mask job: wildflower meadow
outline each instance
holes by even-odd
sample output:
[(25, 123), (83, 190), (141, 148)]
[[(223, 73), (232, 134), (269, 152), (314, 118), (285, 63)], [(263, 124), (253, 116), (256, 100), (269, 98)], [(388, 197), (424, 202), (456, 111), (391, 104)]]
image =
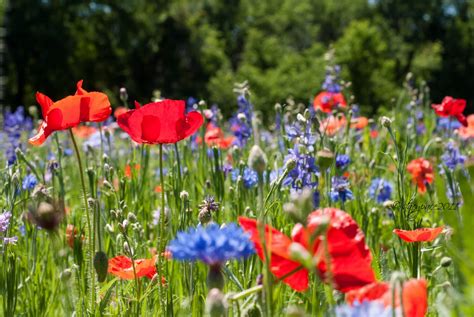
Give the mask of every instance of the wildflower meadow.
[[(2, 316), (316, 316), (371, 317), (474, 316), (474, 242), (470, 232), (474, 227), (474, 118), (461, 95), (431, 101), (429, 88), (407, 76), (400, 94), (379, 114), (364, 114), (359, 107), (350, 82), (343, 80), (339, 66), (327, 59), (324, 84), (303, 104), (290, 99), (264, 114), (253, 106), (252, 89), (247, 82), (234, 84), (235, 101), (225, 107), (231, 116), (224, 115), (219, 106), (187, 96), (174, 100), (158, 96), (150, 100), (145, 97), (131, 100), (125, 87), (107, 94), (104, 87), (91, 87), (85, 78), (69, 85), (71, 94), (52, 100), (46, 91), (35, 93), (36, 105), (5, 110), (1, 116), (0, 227), (0, 311)], [(111, 104), (111, 93), (119, 103)]]

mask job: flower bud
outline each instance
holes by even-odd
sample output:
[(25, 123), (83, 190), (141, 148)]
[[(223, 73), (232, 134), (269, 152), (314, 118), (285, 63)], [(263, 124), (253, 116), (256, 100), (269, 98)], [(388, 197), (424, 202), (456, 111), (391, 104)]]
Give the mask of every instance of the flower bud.
[(452, 263), (452, 259), (449, 257), (443, 257), (440, 262), (440, 264), (441, 266), (446, 268), (449, 267)]
[(210, 211), (206, 210), (203, 210), (199, 212), (198, 217), (199, 222), (203, 225), (207, 224), (208, 223), (212, 220), (212, 216)]
[(325, 170), (329, 168), (332, 164), (334, 160), (334, 153), (327, 149), (323, 149), (323, 150), (318, 151), (316, 155), (317, 155), (317, 159), (319, 167), (323, 170)]
[(127, 218), (131, 223), (133, 223), (137, 221), (137, 217), (136, 216), (133, 212), (129, 212)]
[(223, 274), (219, 265), (211, 265), (210, 267), (209, 265), (209, 270), (206, 281), (207, 281), (208, 288), (211, 289), (216, 288), (221, 290), (224, 286), (224, 278)]
[(121, 98), (122, 102), (126, 102), (128, 99), (128, 95), (127, 91), (125, 87), (121, 87), (120, 90), (120, 100)]
[(380, 119), (380, 124), (385, 127), (389, 128), (391, 126), (392, 122), (393, 121), (389, 118), (385, 116), (382, 116)]
[(288, 160), (287, 161), (285, 164), (285, 170), (290, 171), (294, 169), (296, 167), (297, 163), (295, 159), (292, 158)]
[(189, 193), (186, 191), (181, 191), (180, 195), (180, 199), (185, 200), (187, 200), (189, 197)]
[(259, 173), (263, 173), (265, 171), (267, 164), (267, 159), (266, 155), (258, 145), (255, 145), (251, 148), (248, 160), (248, 165), (254, 170)]
[(108, 263), (108, 259), (106, 254), (102, 251), (98, 251), (95, 255), (93, 260), (93, 264), (96, 272), (98, 281), (101, 282), (105, 281), (106, 277), (107, 277)]
[(306, 123), (307, 120), (306, 119), (301, 113), (298, 113), (297, 116), (297, 120), (302, 123)]
[(69, 268), (61, 272), (59, 278), (63, 281), (68, 281), (72, 274), (72, 270)]
[(206, 310), (210, 317), (222, 317), (227, 315), (227, 303), (225, 299), (224, 295), (219, 289), (215, 288), (214, 288), (210, 290), (208, 295), (206, 299)]

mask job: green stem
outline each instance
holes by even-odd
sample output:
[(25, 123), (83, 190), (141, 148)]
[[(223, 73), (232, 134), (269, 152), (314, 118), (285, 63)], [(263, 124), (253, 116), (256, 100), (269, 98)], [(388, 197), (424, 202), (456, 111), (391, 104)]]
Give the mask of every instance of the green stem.
[(162, 313), (165, 314), (167, 307), (164, 294), (163, 293), (163, 286), (161, 282), (163, 275), (164, 277), (163, 271), (165, 263), (163, 256), (165, 245), (165, 191), (163, 169), (163, 146), (161, 143), (159, 146), (159, 163), (160, 173), (161, 195), (161, 208), (159, 220), (160, 229), (159, 236), (158, 264), (158, 281)]
[(73, 133), (71, 129), (69, 129), (70, 136), (75, 150), (76, 156), (78, 163), (80, 177), (83, 194), (84, 203), (86, 212), (87, 226), (89, 246), (89, 274), (91, 281), (91, 303), (92, 315), (95, 311), (96, 302), (95, 297), (95, 278), (93, 270), (93, 262), (94, 244), (92, 234), (93, 230), (91, 224), (89, 208), (88, 204), (87, 193), (83, 171), (83, 167), (82, 162), (76, 141)]

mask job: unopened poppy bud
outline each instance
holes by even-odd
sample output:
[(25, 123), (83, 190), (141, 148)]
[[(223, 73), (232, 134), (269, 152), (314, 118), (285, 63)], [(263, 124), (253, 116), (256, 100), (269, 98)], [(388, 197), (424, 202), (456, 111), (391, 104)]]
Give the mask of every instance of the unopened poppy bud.
[(36, 118), (38, 115), (38, 110), (36, 106), (32, 106), (28, 107), (28, 113), (34, 118)]
[(29, 217), (34, 223), (43, 228), (49, 230), (55, 230), (63, 218), (63, 214), (62, 210), (51, 204), (47, 202), (41, 202), (36, 209), (32, 208), (29, 213)]
[(218, 288), (216, 289), (222, 290), (224, 286), (224, 278), (220, 265), (211, 265), (210, 267), (209, 265), (209, 270), (206, 281), (207, 281), (207, 285), (209, 289)]
[(286, 171), (290, 171), (294, 169), (296, 167), (297, 163), (295, 159), (292, 158), (288, 160), (287, 161), (285, 164), (285, 169)]
[(266, 155), (258, 145), (254, 145), (251, 149), (249, 155), (248, 161), (248, 165), (254, 170), (259, 173), (263, 173), (265, 171), (267, 164), (267, 159)]
[(286, 310), (286, 317), (303, 317), (307, 316), (306, 312), (301, 308), (297, 306), (293, 305), (291, 306), (289, 306)]
[(389, 209), (394, 207), (397, 204), (393, 201), (391, 200), (387, 200), (383, 202), (383, 207), (388, 208), (389, 208)]
[(290, 245), (289, 249), (289, 253), (291, 258), (301, 264), (305, 267), (309, 269), (313, 266), (312, 263), (312, 257), (310, 253), (304, 248), (304, 246), (299, 243), (294, 242)]
[(72, 274), (72, 270), (69, 268), (67, 269), (66, 269), (60, 273), (60, 279), (63, 281), (68, 281)]
[(121, 87), (119, 93), (120, 91), (120, 99), (124, 102), (126, 102), (128, 99), (128, 95), (127, 91), (125, 87)]
[(300, 113), (298, 113), (297, 116), (297, 120), (302, 123), (306, 123), (307, 121), (305, 117)]
[(95, 255), (93, 260), (93, 264), (96, 272), (98, 281), (101, 282), (105, 281), (106, 277), (107, 277), (108, 263), (108, 259), (106, 254), (102, 251), (98, 251)]
[(210, 317), (223, 317), (227, 315), (227, 306), (228, 306), (224, 295), (219, 289), (215, 288), (214, 288), (210, 290), (206, 299), (206, 310)]
[(123, 244), (123, 248), (126, 253), (131, 255), (132, 254), (132, 250), (129, 244), (125, 241)]
[(323, 170), (325, 170), (331, 166), (334, 160), (334, 153), (327, 149), (323, 149), (323, 150), (318, 151), (316, 155), (317, 155), (317, 159), (319, 167)]
[(441, 266), (446, 268), (450, 266), (452, 262), (452, 259), (449, 257), (443, 257), (440, 262), (440, 264)]
[(133, 212), (129, 212), (127, 218), (129, 221), (133, 223), (137, 221), (137, 217), (136, 216)]
[(105, 226), (105, 230), (110, 233), (114, 233), (115, 229), (114, 231), (114, 227), (113, 224), (106, 224)]
[(87, 201), (89, 207), (92, 208), (94, 207), (95, 203), (95, 199), (91, 198), (88, 198)]
[(391, 126), (392, 120), (389, 118), (385, 116), (382, 116), (380, 119), (380, 124), (385, 127), (389, 128)]

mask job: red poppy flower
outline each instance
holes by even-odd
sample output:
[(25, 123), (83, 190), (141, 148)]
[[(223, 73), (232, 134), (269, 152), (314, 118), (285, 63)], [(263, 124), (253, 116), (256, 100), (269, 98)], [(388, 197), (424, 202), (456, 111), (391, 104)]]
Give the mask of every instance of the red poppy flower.
[(135, 102), (137, 109), (131, 110), (119, 116), (117, 122), (122, 129), (129, 134), (132, 139), (138, 143), (154, 144), (175, 143), (192, 135), (199, 129), (203, 122), (203, 117), (199, 112), (193, 111), (185, 115), (185, 102), (181, 100), (174, 100), (166, 99), (161, 101), (148, 104), (142, 106)]
[(37, 146), (43, 144), (49, 135), (55, 131), (68, 129), (76, 126), (81, 122), (100, 122), (106, 120), (111, 113), (111, 109), (109, 99), (104, 93), (98, 92), (88, 92), (82, 89), (82, 80), (77, 83), (77, 90), (75, 95), (67, 97), (55, 102), (45, 95), (38, 92), (36, 94), (36, 100), (41, 105), (43, 120), (35, 136), (29, 139), (30, 144)]
[[(290, 245), (294, 242), (299, 242), (289, 238), (284, 234), (268, 225), (265, 225), (265, 244), (270, 256), (270, 271), (278, 278), (282, 278), (288, 276), (282, 281), (297, 291), (305, 291), (308, 287), (308, 270), (302, 268), (296, 271), (302, 265), (290, 258), (289, 249)], [(251, 238), (255, 245), (258, 256), (265, 262), (265, 257), (263, 247), (261, 242), (256, 220), (243, 217), (239, 217), (239, 223), (245, 231), (247, 231), (251, 234)], [(294, 271), (294, 274), (287, 276), (287, 275)]]
[(315, 110), (320, 110), (324, 112), (329, 113), (333, 110), (334, 107), (345, 107), (348, 105), (347, 104), (344, 97), (342, 93), (335, 93), (324, 91), (320, 93), (314, 98), (313, 105)]
[(418, 185), (418, 190), (421, 194), (426, 192), (426, 184), (430, 184), (433, 182), (434, 178), (433, 168), (430, 162), (424, 158), (418, 158), (411, 161), (407, 166), (407, 170), (412, 176), (412, 180)]
[(346, 119), (344, 116), (336, 117), (331, 115), (322, 121), (320, 126), (319, 128), (320, 132), (325, 134), (331, 136), (335, 135), (341, 128), (345, 127), (346, 123)]
[(358, 130), (363, 129), (368, 125), (368, 118), (364, 117), (358, 117), (356, 118), (352, 118), (351, 121), (351, 128), (360, 129)]
[(397, 235), (403, 240), (407, 242), (428, 242), (432, 241), (438, 237), (442, 232), (444, 228), (442, 225), (441, 227), (431, 228), (421, 228), (413, 230), (394, 229), (393, 232)]
[[(135, 278), (134, 274), (134, 270), (132, 260), (126, 256), (120, 255), (109, 260), (108, 267), (108, 272), (122, 279), (130, 280)], [(134, 261), (135, 267), (136, 277), (146, 277), (152, 279), (157, 272), (155, 267), (156, 257), (149, 259), (138, 259)]]
[[(293, 228), (291, 239), (275, 229), (267, 225), (265, 229), (265, 244), (271, 254), (270, 263), (271, 272), (278, 278), (286, 277), (283, 281), (297, 291), (305, 291), (308, 286), (308, 270), (303, 268), (288, 277), (287, 275), (301, 267), (301, 264), (295, 261), (290, 257), (289, 248), (292, 243), (299, 243), (317, 258), (317, 268), (321, 277), (328, 282), (332, 280), (336, 289), (345, 292), (358, 288), (375, 281), (375, 276), (371, 266), (371, 252), (365, 244), (364, 235), (352, 218), (346, 212), (333, 208), (318, 209), (308, 216), (308, 227), (304, 228), (300, 223)], [(239, 222), (244, 229), (250, 233), (259, 257), (264, 261), (263, 248), (256, 221), (248, 218), (240, 217)], [(310, 238), (320, 224), (325, 223), (329, 219), (327, 234), (328, 251), (327, 253), (321, 236), (317, 237), (311, 244)], [(326, 262), (326, 254), (329, 253), (330, 262), (329, 266), (331, 273), (327, 274), (328, 266)]]
[(463, 112), (466, 106), (466, 100), (462, 99), (455, 99), (449, 96), (447, 96), (443, 99), (441, 104), (432, 104), (432, 107), (435, 111), (438, 116), (443, 117), (447, 117), (452, 116), (456, 118), (465, 128), (468, 124), (466, 118), (463, 114)]
[[(132, 178), (133, 173), (132, 168), (128, 163), (125, 167), (124, 174), (127, 178)], [(141, 168), (140, 164), (135, 164), (134, 167), (135, 172), (138, 172), (140, 169)]]
[[(385, 307), (399, 307), (401, 302), (400, 297), (400, 291), (396, 289), (394, 293), (389, 283), (385, 282), (376, 282), (346, 293), (346, 301), (351, 305), (356, 301), (360, 303), (364, 301), (379, 301), (383, 303)], [(410, 279), (403, 284), (402, 294), (403, 308), (405, 317), (424, 317), (427, 311), (427, 282), (423, 279)], [(393, 295), (395, 292), (395, 302), (393, 302)]]
[(119, 116), (127, 112), (128, 110), (128, 108), (121, 106), (119, 107), (117, 107), (114, 112), (114, 116), (117, 120)]
[[(215, 126), (211, 123), (209, 123), (206, 128), (206, 130), (204, 138), (205, 143), (209, 146), (214, 146), (218, 147), (222, 149), (228, 149), (233, 143), (235, 139), (235, 137), (233, 136), (225, 137), (224, 133), (221, 128)], [(202, 138), (198, 137), (196, 142), (201, 143), (202, 142)]]
[(461, 127), (457, 130), (459, 135), (462, 139), (465, 139), (474, 138), (474, 114), (472, 114), (467, 117), (467, 126), (465, 127)]
[[(364, 286), (375, 281), (375, 275), (371, 265), (372, 258), (370, 250), (366, 244), (364, 234), (352, 217), (344, 211), (334, 208), (319, 209), (310, 214), (308, 218), (308, 228), (310, 232), (314, 232), (320, 225), (329, 219), (329, 225), (326, 233), (327, 238), (328, 252), (331, 260), (329, 267), (331, 271), (331, 275), (336, 289), (344, 292)], [(322, 278), (329, 279), (327, 272), (328, 267), (325, 255), (321, 257), (317, 265), (319, 271)], [(315, 242), (314, 248), (324, 248), (324, 244), (320, 235)], [(321, 254), (326, 254), (325, 250)]]
[(66, 241), (70, 248), (74, 248), (74, 244), (76, 239), (78, 239), (78, 231), (76, 227), (75, 229), (75, 226), (71, 224), (68, 224), (66, 228)]

